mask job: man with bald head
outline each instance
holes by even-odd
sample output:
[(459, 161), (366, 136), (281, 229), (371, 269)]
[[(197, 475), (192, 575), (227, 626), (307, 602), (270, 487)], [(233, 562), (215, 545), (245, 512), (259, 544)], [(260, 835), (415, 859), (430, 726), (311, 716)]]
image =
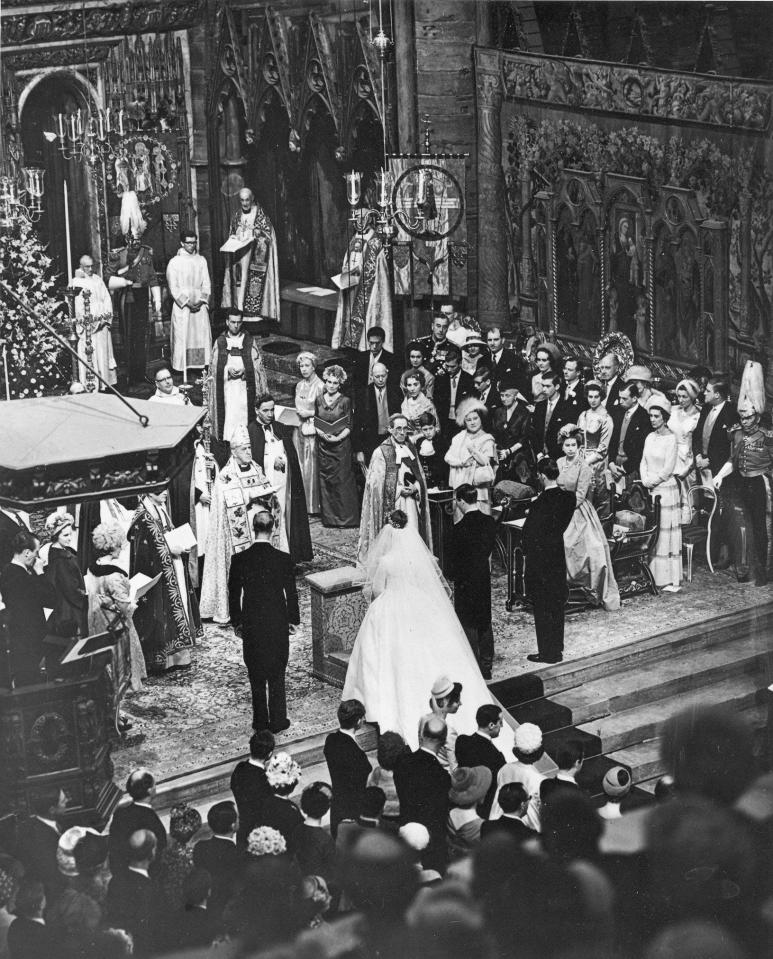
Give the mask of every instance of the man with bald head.
[[(111, 296), (103, 280), (94, 271), (94, 264), (91, 256), (84, 253), (69, 285), (78, 291), (74, 301), (75, 316), (78, 324), (78, 350), (79, 358), (87, 361), (108, 384), (113, 385), (117, 382), (116, 367), (111, 335), (113, 308)], [(95, 390), (105, 389), (102, 383), (94, 378), (84, 365), (79, 364), (78, 380), (87, 387), (91, 378)], [(90, 327), (92, 354), (87, 354), (87, 323)]]
[(392, 381), (387, 366), (377, 361), (373, 366), (371, 373), (373, 382), (362, 387), (355, 395), (354, 416), (354, 425), (352, 440), (357, 462), (363, 467), (367, 467), (373, 452), (389, 435), (389, 416), (401, 411), (402, 394), (398, 384)]
[(152, 955), (157, 940), (162, 910), (158, 889), (150, 874), (151, 867), (159, 858), (158, 842), (155, 833), (148, 829), (138, 829), (131, 834), (127, 843), (127, 863), (125, 868), (114, 870), (108, 888), (105, 903), (109, 924), (115, 928), (123, 929), (131, 934), (134, 941), (134, 956)]
[(279, 320), (279, 281), (276, 237), (272, 224), (250, 189), (244, 188), (239, 191), (239, 207), (232, 215), (226, 253), (229, 263), (224, 280), (222, 306), (226, 308), (233, 306), (242, 312), (246, 322), (264, 319)]
[(156, 785), (154, 777), (150, 771), (144, 768), (135, 769), (129, 776), (126, 785), (126, 791), (131, 800), (128, 804), (121, 804), (114, 812), (109, 831), (110, 843), (110, 869), (115, 873), (121, 869), (128, 867), (130, 858), (130, 840), (138, 830), (149, 830), (155, 838), (159, 861), (167, 843), (167, 834), (162, 822), (152, 807), (152, 801), (156, 791)]
[(613, 353), (608, 353), (601, 358), (598, 365), (598, 378), (606, 390), (602, 401), (610, 415), (613, 409), (619, 405), (619, 393), (623, 385), (620, 375), (620, 363), (618, 357)]
[(425, 869), (435, 869), (442, 874), (445, 869), (447, 859), (446, 838), (446, 823), (449, 807), (449, 790), (451, 786), (451, 777), (438, 760), (438, 752), (445, 743), (448, 731), (445, 721), (434, 713), (422, 719), (419, 735), (419, 748), (399, 761), (394, 773), (394, 779), (400, 804), (401, 817), (404, 822), (417, 822), (423, 824), (429, 831), (431, 841), (421, 857)]

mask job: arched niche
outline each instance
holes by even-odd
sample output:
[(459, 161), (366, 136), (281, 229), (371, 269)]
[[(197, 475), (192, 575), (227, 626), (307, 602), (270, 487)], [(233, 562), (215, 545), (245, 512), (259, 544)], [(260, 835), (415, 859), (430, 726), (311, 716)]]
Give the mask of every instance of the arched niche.
[(56, 131), (56, 120), (59, 113), (69, 115), (95, 108), (89, 85), (73, 70), (56, 70), (37, 78), (24, 90), (20, 99), (20, 128), (26, 166), (41, 166), (45, 171), (44, 211), (36, 229), (54, 261), (56, 269), (67, 279), (68, 266), (64, 184), (67, 183), (71, 263), (74, 270), (81, 255), (91, 253), (98, 265), (102, 259), (100, 247), (100, 210), (91, 167), (77, 157), (66, 161), (59, 149), (59, 140), (49, 141), (43, 134)]

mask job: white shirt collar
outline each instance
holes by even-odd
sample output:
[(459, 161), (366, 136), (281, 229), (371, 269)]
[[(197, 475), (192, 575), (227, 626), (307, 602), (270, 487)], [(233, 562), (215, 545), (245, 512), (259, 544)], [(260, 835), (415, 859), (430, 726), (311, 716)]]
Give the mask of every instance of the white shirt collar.
[(501, 347), (496, 353), (492, 353), (492, 357), (495, 363), (498, 363), (503, 353), (505, 347)]
[(150, 878), (147, 869), (135, 866), (129, 866), (127, 871), (131, 871), (143, 876), (146, 878)]
[(218, 835), (216, 834), (212, 837), (224, 841), (229, 842), (235, 845), (236, 843), (236, 839), (234, 835)]
[(140, 801), (134, 801), (133, 805), (151, 809), (152, 809), (152, 806), (150, 802)]
[(348, 729), (340, 728), (339, 731), (353, 739), (356, 743), (356, 734), (354, 730)]
[(576, 781), (574, 777), (567, 773), (563, 772), (559, 770), (556, 775), (556, 780), (559, 780), (571, 783), (571, 784), (576, 785)]
[(432, 750), (424, 746), (420, 746), (419, 749), (432, 756), (435, 760), (439, 761), (437, 754)]
[(265, 769), (265, 763), (261, 760), (255, 759), (250, 756), (248, 763), (261, 769)]

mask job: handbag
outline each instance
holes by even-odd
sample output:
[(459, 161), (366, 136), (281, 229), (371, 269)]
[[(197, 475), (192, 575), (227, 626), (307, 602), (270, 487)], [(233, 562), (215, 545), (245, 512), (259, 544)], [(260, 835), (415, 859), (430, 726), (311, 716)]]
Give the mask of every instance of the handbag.
[(474, 470), (472, 482), (474, 486), (479, 487), (491, 485), (495, 482), (495, 472), (490, 463), (485, 465), (476, 465)]

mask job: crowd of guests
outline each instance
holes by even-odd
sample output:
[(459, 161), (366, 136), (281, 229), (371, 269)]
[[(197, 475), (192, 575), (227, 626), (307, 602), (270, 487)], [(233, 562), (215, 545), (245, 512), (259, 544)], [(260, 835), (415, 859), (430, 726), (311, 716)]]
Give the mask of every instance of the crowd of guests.
[(277, 752), (268, 730), (252, 735), (249, 755), (232, 770), (231, 798), (215, 802), (203, 816), (187, 804), (173, 806), (167, 827), (154, 809), (156, 785), (147, 769), (133, 771), (106, 834), (66, 823), (65, 796), (41, 787), (34, 807), (0, 846), (0, 957), (11, 959), (105, 959), (167, 955), (324, 959), (361, 957), (518, 959), (618, 959), (754, 959), (769, 955), (773, 945), (770, 774), (757, 774), (751, 732), (737, 715), (708, 707), (673, 716), (661, 730), (662, 777), (648, 803), (634, 802), (629, 770), (615, 765), (587, 792), (582, 744), (570, 738), (556, 744), (549, 772), (539, 727), (527, 722), (516, 730), (514, 758), (508, 762), (497, 746), (503, 720), (496, 704), (480, 706), (477, 732), (449, 742), (446, 720), (461, 692), (452, 688), (421, 721), (419, 747), (413, 753), (397, 733), (382, 732), (374, 758), (363, 751), (356, 737), (365, 711), (357, 700), (341, 702), (339, 729), (328, 736), (323, 749), (330, 780), (301, 785), (301, 769), (287, 753)]

